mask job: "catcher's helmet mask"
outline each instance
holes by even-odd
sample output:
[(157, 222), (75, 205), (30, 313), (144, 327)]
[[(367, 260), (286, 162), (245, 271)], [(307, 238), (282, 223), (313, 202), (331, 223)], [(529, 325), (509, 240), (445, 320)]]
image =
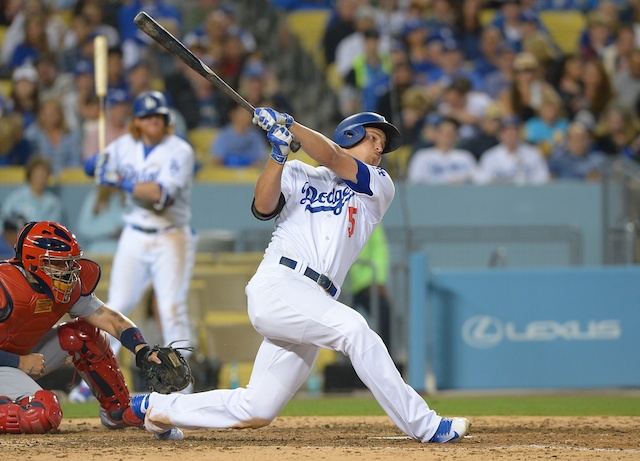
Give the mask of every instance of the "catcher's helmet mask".
[(37, 290), (46, 294), (53, 300), (64, 303), (69, 301), (72, 293), (78, 281), (81, 268), (78, 261), (82, 256), (82, 251), (75, 236), (65, 227), (58, 223), (50, 221), (30, 222), (25, 225), (18, 236), (15, 248), (16, 258), (22, 266), (34, 279)]
[(344, 148), (350, 148), (355, 146), (365, 138), (366, 132), (366, 127), (373, 127), (381, 129), (385, 133), (386, 141), (383, 153), (391, 152), (399, 148), (402, 144), (402, 136), (399, 130), (392, 124), (387, 121), (382, 115), (372, 112), (362, 112), (350, 116), (346, 118), (336, 127), (333, 138), (334, 142)]

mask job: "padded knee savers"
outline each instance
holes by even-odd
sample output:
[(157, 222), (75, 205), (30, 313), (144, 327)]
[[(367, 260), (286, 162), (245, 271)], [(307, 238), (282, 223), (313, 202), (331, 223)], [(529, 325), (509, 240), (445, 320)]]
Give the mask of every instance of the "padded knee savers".
[(49, 432), (58, 428), (62, 419), (62, 411), (57, 397), (53, 392), (46, 390), (39, 390), (32, 396), (25, 397), (17, 401), (13, 401), (4, 396), (0, 396), (0, 433), (9, 433), (40, 434)]

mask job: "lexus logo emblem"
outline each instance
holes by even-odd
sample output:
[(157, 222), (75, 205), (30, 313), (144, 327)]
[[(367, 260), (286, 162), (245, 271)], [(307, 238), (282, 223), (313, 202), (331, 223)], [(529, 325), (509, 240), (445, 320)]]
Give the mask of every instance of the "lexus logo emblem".
[(462, 335), (464, 340), (469, 346), (482, 349), (486, 349), (494, 347), (503, 339), (504, 331), (503, 325), (501, 321), (494, 317), (483, 315), (478, 315), (470, 318), (462, 325)]

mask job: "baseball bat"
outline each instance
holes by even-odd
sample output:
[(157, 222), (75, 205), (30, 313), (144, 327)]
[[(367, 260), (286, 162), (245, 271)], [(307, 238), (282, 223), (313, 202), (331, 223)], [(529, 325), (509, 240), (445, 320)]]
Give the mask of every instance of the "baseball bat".
[[(99, 159), (96, 165), (102, 165), (106, 159), (104, 159), (106, 146), (106, 101), (108, 81), (107, 70), (107, 40), (105, 36), (100, 35), (95, 37), (94, 42), (94, 74), (95, 92), (98, 99), (99, 106), (98, 121), (98, 137)], [(96, 182), (99, 182), (99, 175), (95, 174)]]
[[(231, 87), (210, 68), (197, 57), (181, 42), (150, 16), (146, 12), (142, 11), (135, 16), (134, 21), (136, 26), (192, 69), (222, 91), (226, 95), (249, 112), (253, 114), (255, 107), (252, 105)], [(291, 149), (294, 153), (300, 149), (300, 142), (294, 141), (291, 144)]]

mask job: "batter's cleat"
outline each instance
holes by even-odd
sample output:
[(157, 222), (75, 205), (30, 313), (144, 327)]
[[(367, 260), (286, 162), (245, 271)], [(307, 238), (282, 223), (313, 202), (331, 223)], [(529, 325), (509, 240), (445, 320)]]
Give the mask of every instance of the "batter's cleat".
[(148, 408), (149, 402), (149, 394), (141, 394), (132, 397), (130, 403), (130, 407), (134, 415), (140, 419), (140, 420), (144, 421), (146, 412)]
[(159, 440), (167, 441), (172, 440), (170, 441), (177, 440), (183, 440), (184, 436), (182, 430), (176, 427), (170, 430), (160, 434), (154, 434), (155, 438)]
[(465, 418), (442, 418), (436, 432), (429, 441), (431, 443), (445, 443), (458, 441), (464, 437), (468, 433), (471, 422)]

